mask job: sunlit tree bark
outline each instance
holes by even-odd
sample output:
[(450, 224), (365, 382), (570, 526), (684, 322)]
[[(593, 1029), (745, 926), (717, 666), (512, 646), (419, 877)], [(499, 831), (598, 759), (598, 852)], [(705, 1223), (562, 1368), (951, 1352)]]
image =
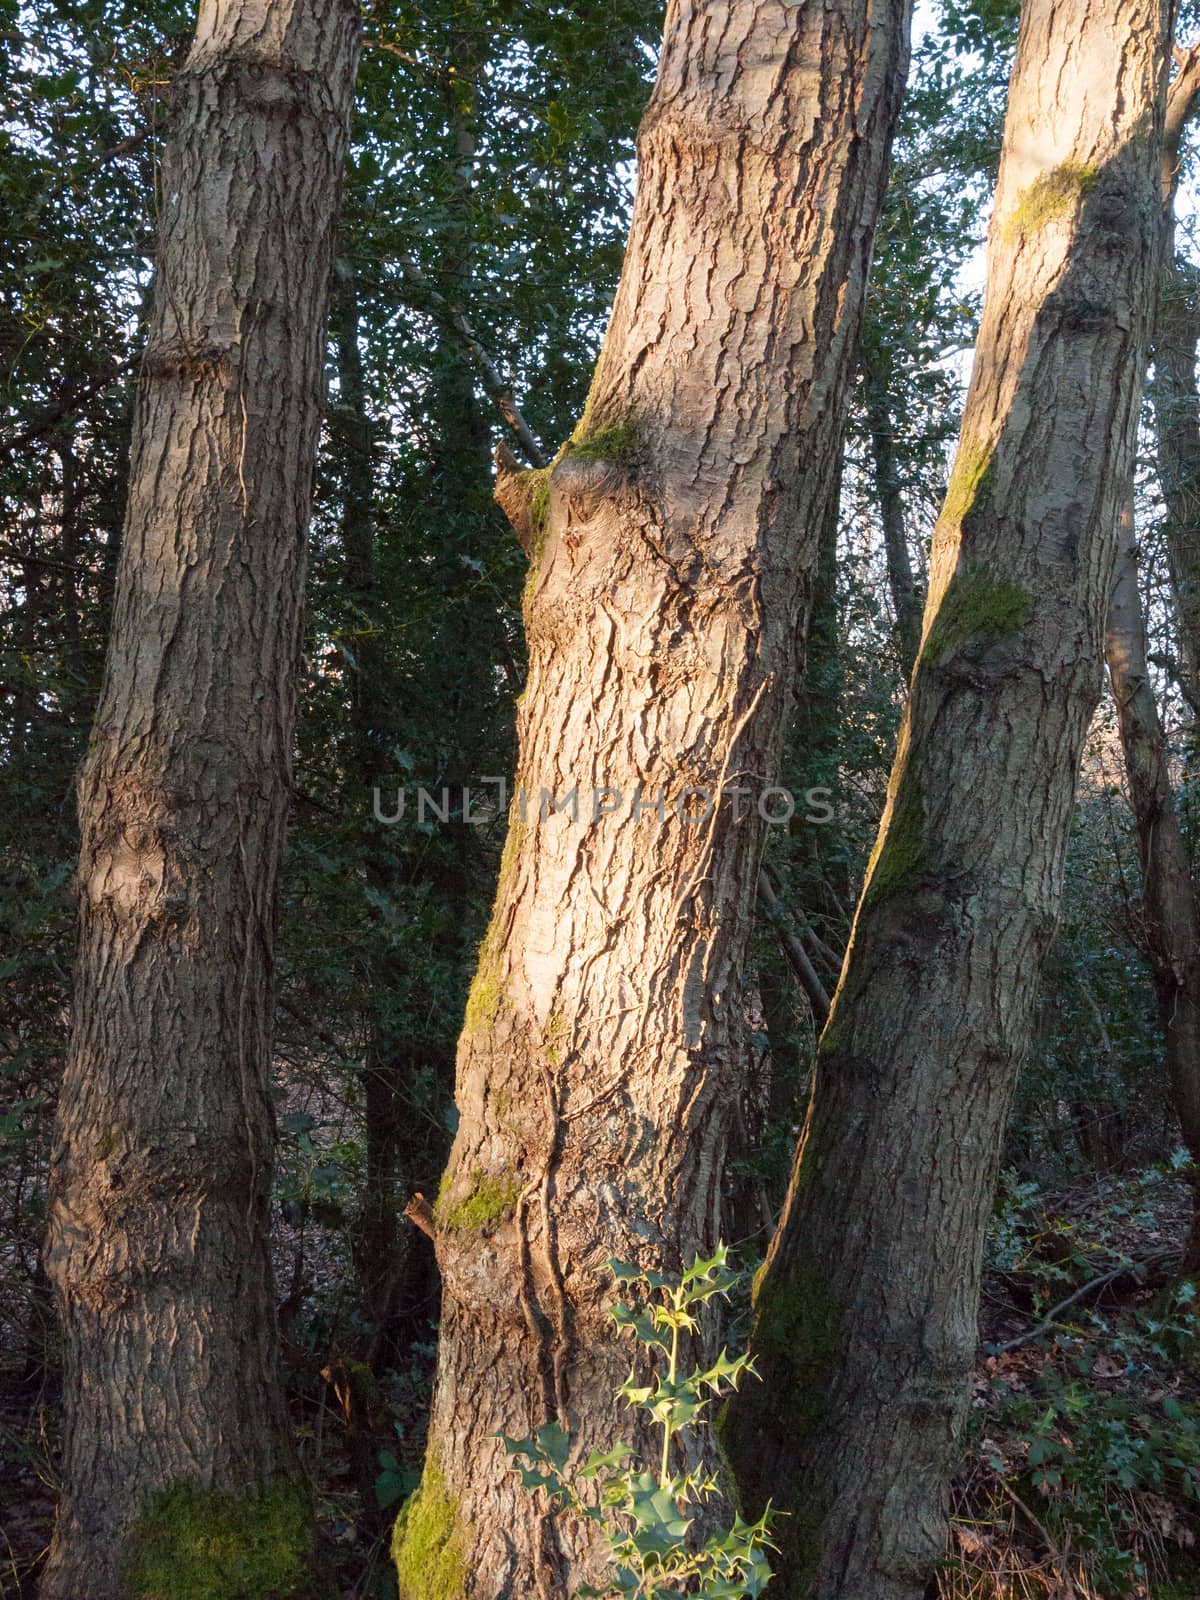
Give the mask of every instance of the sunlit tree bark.
[[(764, 828), (754, 801), (773, 768), (842, 430), (849, 371), (907, 51), (906, 1), (672, 0), (657, 84), (640, 132), (638, 194), (621, 285), (585, 417), (551, 471), (502, 474), (497, 491), (531, 557), (525, 612), (531, 664), (519, 722), (525, 806), (514, 805), (493, 920), (468, 1006), (457, 1069), (460, 1125), (434, 1219), (444, 1290), (439, 1367), (424, 1485), (397, 1525), (396, 1557), (403, 1600), (574, 1595), (595, 1567), (586, 1529), (550, 1521), (505, 1466), (495, 1431), (520, 1435), (554, 1417), (589, 1447), (618, 1439), (629, 1423), (614, 1394), (628, 1358), (607, 1320), (609, 1256), (670, 1266), (712, 1244), (720, 1228), (724, 1156), (739, 1071), (739, 978)], [(687, 788), (718, 794), (724, 784), (751, 790), (705, 815), (701, 796), (683, 818), (671, 806)]]
[(63, 1497), (43, 1586), (44, 1600), (108, 1600), (137, 1590), (137, 1562), (159, 1534), (181, 1553), (205, 1548), (172, 1524), (160, 1492), (175, 1489), (174, 1513), (208, 1493), (211, 1522), (248, 1501), (283, 1534), (301, 1537), (275, 1374), (275, 1326), (267, 1230), (273, 1135), (270, 1089), (273, 919), (289, 786), (307, 525), (321, 400), (332, 239), (358, 53), (358, 7), (349, 0), (201, 1), (194, 45), (173, 90), (175, 123), (164, 158), (156, 306), (142, 368), (125, 529), (106, 675), (88, 755), (80, 771), (80, 938), (73, 1034), (53, 1153), (48, 1264), (64, 1320), (67, 1354)]
[(1009, 1100), (1031, 1024), (1041, 960), (1055, 924), (1078, 761), (1098, 693), (1117, 518), (1131, 466), (1159, 236), (1157, 191), (1169, 7), (1160, 0), (1026, 0), (1011, 87), (1003, 159), (988, 247), (988, 288), (957, 458), (935, 537), (922, 640), (884, 815), (830, 1021), (820, 1043), (814, 1094), (785, 1209), (758, 1292), (752, 1342), (763, 1378), (734, 1397), (723, 1433), (747, 1512), (773, 1498), (788, 1511), (778, 1594), (820, 1600), (919, 1600), (944, 1547), (946, 1490), (959, 1443), (974, 1349), (982, 1245)]

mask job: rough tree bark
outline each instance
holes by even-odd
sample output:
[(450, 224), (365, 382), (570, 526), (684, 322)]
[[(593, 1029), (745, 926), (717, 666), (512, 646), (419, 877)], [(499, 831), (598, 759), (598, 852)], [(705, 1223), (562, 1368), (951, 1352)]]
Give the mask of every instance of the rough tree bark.
[[(591, 1448), (626, 1433), (629, 1417), (614, 1396), (629, 1357), (606, 1320), (611, 1255), (671, 1267), (716, 1240), (731, 1100), (738, 1090), (741, 1013), (737, 987), (764, 828), (753, 795), (706, 809), (698, 795), (675, 814), (683, 790), (758, 785), (772, 771), (838, 445), (872, 239), (907, 53), (907, 0), (841, 0), (824, 7), (769, 0), (671, 0), (656, 87), (640, 131), (638, 193), (621, 285), (584, 419), (550, 471), (501, 474), (497, 493), (531, 556), (525, 608), (531, 667), (518, 718), (526, 805), (514, 804), (492, 925), (483, 945), (460, 1044), (457, 1091), (461, 1121), (435, 1216), (445, 1307), (424, 1484), (398, 1522), (395, 1550), (403, 1600), (571, 1595), (595, 1570), (589, 1529), (549, 1522), (504, 1463), (495, 1430), (520, 1435), (555, 1417)], [(540, 803), (542, 789), (579, 806)]]
[(228, 1515), (247, 1500), (282, 1539), (298, 1526), (275, 1376), (275, 1326), (267, 1231), (273, 1124), (270, 1094), (273, 917), (288, 795), (307, 525), (321, 405), (331, 247), (358, 57), (359, 9), (349, 0), (201, 0), (194, 44), (174, 89), (175, 123), (164, 157), (157, 296), (142, 372), (123, 546), (106, 674), (88, 755), (80, 770), (80, 940), (72, 1037), (53, 1154), (48, 1261), (68, 1340), (62, 1505), (42, 1589), (45, 1600), (104, 1600), (138, 1590), (137, 1569), (146, 1549), (190, 1548), (172, 1518)]
[(973, 1356), (982, 1245), (1007, 1109), (1030, 1024), (1040, 962), (1055, 923), (1078, 758), (1100, 687), (1102, 638), (1119, 508), (1131, 465), (1159, 235), (1157, 193), (1168, 6), (1162, 0), (1026, 0), (1011, 87), (1001, 173), (990, 234), (987, 296), (957, 458), (935, 539), (923, 634), (885, 811), (833, 1010), (819, 1049), (815, 1089), (785, 1208), (758, 1290), (752, 1342), (763, 1379), (735, 1395), (722, 1432), (748, 1513), (772, 1497), (785, 1508), (783, 1572), (771, 1592), (817, 1600), (918, 1600), (944, 1548), (946, 1491), (958, 1444)]

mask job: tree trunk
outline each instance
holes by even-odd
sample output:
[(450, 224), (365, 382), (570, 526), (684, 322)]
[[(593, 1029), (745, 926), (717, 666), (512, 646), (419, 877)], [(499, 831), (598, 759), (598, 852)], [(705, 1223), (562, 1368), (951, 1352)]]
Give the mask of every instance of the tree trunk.
[[(1190, 874), (1190, 865), (1174, 802), (1165, 739), (1147, 663), (1145, 625), (1138, 583), (1138, 563), (1131, 490), (1123, 514), (1106, 636), (1106, 654), (1138, 836), (1145, 942), (1153, 974), (1171, 1093), (1185, 1143), (1194, 1161), (1200, 1164), (1200, 917)], [(1194, 1199), (1192, 1226), (1184, 1261), (1185, 1273), (1200, 1271), (1200, 1231)]]
[[(391, 761), (394, 686), (389, 685), (377, 594), (374, 463), (375, 430), (368, 412), (359, 335), (357, 287), (351, 269), (339, 263), (332, 318), (338, 377), (338, 404), (331, 412), (331, 430), (337, 442), (343, 476), (341, 527), (347, 597), (353, 606), (355, 626), (348, 658), (353, 762), (364, 795), (385, 776)], [(402, 1094), (412, 1080), (413, 1065), (387, 1022), (395, 979), (394, 958), (384, 936), (370, 956), (367, 977), (367, 1039), (362, 1074), (366, 1155), (362, 1208), (356, 1222), (353, 1256), (364, 1313), (373, 1330), (363, 1354), (374, 1369), (395, 1352), (397, 1308), (408, 1236), (401, 1233), (400, 1162), (405, 1118)], [(395, 890), (396, 862), (378, 826), (369, 821), (363, 830), (362, 851), (366, 887), (382, 896)]]
[(1169, 258), (1164, 267), (1155, 334), (1153, 378), (1150, 387), (1157, 441), (1157, 473), (1166, 508), (1164, 528), (1172, 587), (1179, 616), (1181, 661), (1178, 677), (1193, 716), (1200, 716), (1200, 393), (1196, 380), (1197, 349), (1200, 344), (1200, 303), (1193, 269)]
[(869, 357), (864, 349), (860, 362), (864, 385), (869, 440), (883, 535), (888, 582), (896, 618), (896, 638), (903, 678), (908, 682), (915, 664), (921, 636), (922, 602), (920, 587), (914, 577), (908, 543), (896, 458), (888, 382), (877, 357)]
[[(1138, 555), (1131, 484), (1124, 509), (1106, 636), (1106, 653), (1138, 838), (1145, 943), (1153, 974), (1171, 1096), (1185, 1144), (1195, 1163), (1200, 1163), (1200, 913), (1172, 789), (1165, 735), (1149, 674), (1145, 617), (1138, 582)], [(1161, 365), (1156, 396), (1161, 474), (1168, 508), (1166, 523), (1168, 559), (1181, 616), (1185, 691), (1197, 708), (1195, 665), (1200, 656), (1200, 603), (1197, 510), (1200, 505), (1200, 412), (1196, 407), (1195, 356), (1199, 325), (1174, 254), (1173, 208), (1183, 136), (1200, 88), (1200, 47), (1183, 56), (1167, 97), (1161, 182), (1164, 265), (1156, 328), (1156, 360)], [(1186, 1274), (1200, 1272), (1200, 1184), (1193, 1180), (1193, 1218), (1182, 1267)]]
[(1164, 144), (1162, 191), (1166, 210), (1162, 274), (1154, 335), (1154, 372), (1150, 388), (1156, 427), (1158, 476), (1166, 507), (1164, 529), (1172, 587), (1179, 615), (1181, 658), (1178, 680), (1194, 717), (1200, 717), (1200, 394), (1196, 380), (1197, 349), (1200, 344), (1200, 289), (1194, 267), (1176, 257), (1172, 211), (1184, 133), (1200, 87), (1200, 53), (1194, 48), (1180, 63), (1180, 70), (1171, 87)]
[(1002, 167), (991, 228), (986, 302), (954, 473), (936, 533), (923, 635), (884, 816), (830, 1020), (821, 1040), (814, 1093), (784, 1212), (757, 1296), (752, 1342), (763, 1382), (745, 1385), (730, 1405), (723, 1434), (747, 1513), (773, 1498), (784, 1510), (782, 1572), (771, 1593), (820, 1600), (918, 1600), (944, 1548), (946, 1491), (958, 1448), (973, 1357), (983, 1240), (1010, 1096), (1030, 1026), (1042, 956), (1054, 927), (1079, 754), (1100, 687), (1102, 638), (1119, 507), (1131, 466), (1158, 241), (1156, 202), (1168, 7), (1160, 0), (1091, 0), (1071, 7), (1026, 0), (1010, 93)]
[[(613, 1255), (671, 1269), (717, 1239), (731, 1098), (739, 1091), (739, 978), (764, 828), (754, 802), (774, 761), (842, 428), (848, 376), (907, 52), (907, 0), (800, 7), (775, 0), (672, 0), (657, 84), (640, 132), (638, 198), (614, 313), (583, 421), (549, 472), (502, 473), (497, 491), (532, 559), (524, 609), (531, 665), (518, 720), (526, 804), (514, 803), (494, 914), (467, 1009), (458, 1062), (459, 1128), (437, 1209), (437, 1248), (445, 1289), (438, 1373), (424, 1486), (399, 1521), (395, 1548), (403, 1600), (568, 1596), (597, 1571), (591, 1526), (551, 1525), (503, 1461), (495, 1430), (521, 1435), (555, 1417), (586, 1447), (604, 1447), (628, 1431), (628, 1413), (613, 1396), (629, 1359), (605, 1315), (614, 1295), (605, 1263)], [(752, 788), (749, 797), (706, 809), (701, 796), (674, 812), (686, 789)]]
[(164, 158), (158, 297), (142, 372), (122, 554), (106, 674), (88, 755), (80, 771), (80, 937), (73, 1029), (53, 1156), (48, 1265), (65, 1323), (67, 1356), (63, 1497), (42, 1591), (46, 1600), (104, 1600), (153, 1586), (155, 1571), (202, 1558), (204, 1527), (254, 1525), (265, 1566), (245, 1581), (257, 1595), (294, 1582), (305, 1533), (286, 1474), (289, 1459), (275, 1371), (275, 1334), (267, 1233), (273, 1132), (270, 1091), (273, 915), (288, 796), (307, 525), (322, 392), (331, 247), (358, 53), (358, 8), (347, 0), (278, 0), (269, 7), (201, 2), (194, 46), (175, 87), (175, 127)]

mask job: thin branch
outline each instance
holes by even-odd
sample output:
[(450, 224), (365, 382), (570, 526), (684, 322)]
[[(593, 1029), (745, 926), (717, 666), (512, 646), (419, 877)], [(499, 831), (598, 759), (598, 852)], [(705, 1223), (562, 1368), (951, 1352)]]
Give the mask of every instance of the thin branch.
[(1099, 1290), (1118, 1278), (1131, 1273), (1141, 1279), (1154, 1266), (1173, 1255), (1172, 1251), (1162, 1251), (1139, 1263), (1125, 1261), (1096, 1278), (1085, 1283), (1051, 1309), (1044, 1319), (1031, 1329), (995, 1349), (990, 1353), (997, 1355), (1007, 1353), (1039, 1337), (1052, 1329), (1061, 1313), (1086, 1295)]
[(31, 565), (83, 577), (95, 578), (97, 574), (87, 568), (61, 561), (34, 555), (20, 550), (19, 548), (0, 543), (0, 558), (8, 559), (24, 565)]
[(831, 1002), (819, 976), (797, 936), (786, 924), (784, 910), (765, 871), (760, 871), (758, 883), (759, 895), (767, 910), (767, 919), (775, 930), (785, 955), (809, 1000), (818, 1029), (823, 1028), (829, 1017)]
[(1178, 180), (1183, 135), (1200, 93), (1200, 43), (1186, 50), (1176, 45), (1172, 52), (1179, 71), (1168, 87), (1161, 165), (1162, 194), (1164, 205), (1171, 206)]
[(403, 1215), (432, 1240), (436, 1238), (436, 1227), (433, 1209), (423, 1195), (417, 1191), (405, 1207)]
[(547, 467), (550, 462), (516, 403), (511, 384), (506, 381), (494, 359), (480, 341), (471, 323), (459, 307), (450, 303), (436, 288), (411, 258), (401, 255), (399, 264), (405, 276), (427, 296), (430, 302), (460, 337), (480, 368), (485, 390), (512, 431), (530, 465), (539, 469)]
[(46, 434), (67, 417), (76, 414), (101, 392), (131, 369), (138, 357), (131, 357), (121, 362), (108, 364), (84, 384), (71, 388), (37, 417), (18, 430), (0, 438), (0, 455), (11, 455)]

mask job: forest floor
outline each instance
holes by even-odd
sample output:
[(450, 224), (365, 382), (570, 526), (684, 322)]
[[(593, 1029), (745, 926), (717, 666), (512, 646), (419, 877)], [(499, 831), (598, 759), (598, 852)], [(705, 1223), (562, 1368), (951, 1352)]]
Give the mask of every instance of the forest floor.
[[(953, 1492), (950, 1554), (938, 1587), (943, 1600), (1200, 1600), (1200, 1320), (1191, 1285), (1172, 1286), (1188, 1214), (1187, 1186), (1168, 1171), (1106, 1178), (1052, 1194), (1008, 1180), (992, 1227), (967, 1453)], [(295, 1425), (316, 1489), (324, 1567), (337, 1600), (383, 1600), (396, 1594), (386, 1550), (390, 1523), (419, 1458), (433, 1351), (419, 1345), (406, 1373), (390, 1373), (368, 1409), (361, 1404), (362, 1378), (333, 1352), (291, 1378)], [(53, 1523), (58, 1416), (56, 1379), (0, 1366), (0, 1597), (33, 1600), (37, 1574)]]

